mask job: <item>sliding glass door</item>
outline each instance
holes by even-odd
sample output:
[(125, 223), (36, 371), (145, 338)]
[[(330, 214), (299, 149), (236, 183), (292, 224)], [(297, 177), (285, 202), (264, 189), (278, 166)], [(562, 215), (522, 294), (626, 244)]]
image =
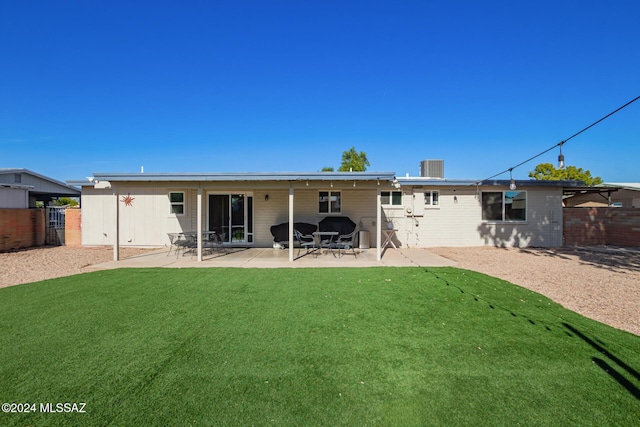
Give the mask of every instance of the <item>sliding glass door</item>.
[(209, 194), (208, 200), (209, 204), (208, 219), (209, 231), (214, 231), (223, 238), (221, 239), (226, 243), (240, 244), (253, 242), (253, 199), (252, 195), (246, 194)]

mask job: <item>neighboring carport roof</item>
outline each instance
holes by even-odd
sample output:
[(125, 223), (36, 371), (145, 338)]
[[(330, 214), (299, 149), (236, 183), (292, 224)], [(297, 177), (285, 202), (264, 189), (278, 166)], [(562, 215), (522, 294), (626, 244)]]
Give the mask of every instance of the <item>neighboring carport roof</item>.
[[(17, 174), (24, 174), (33, 177), (30, 184), (20, 183), (20, 184), (30, 185), (30, 194), (38, 196), (65, 197), (78, 197), (81, 193), (80, 189), (73, 186), (24, 168), (0, 168), (0, 175)], [(9, 185), (18, 185), (19, 183), (2, 183)], [(0, 182), (2, 182), (3, 177), (0, 177)]]
[(621, 188), (610, 186), (605, 187), (599, 186), (568, 186), (563, 188), (566, 194), (575, 194), (579, 193), (583, 194), (590, 193), (605, 193), (618, 191)]
[(602, 184), (599, 186), (604, 187), (619, 188), (619, 189), (635, 191), (640, 191), (640, 183), (636, 182), (621, 182), (617, 183), (613, 182), (606, 182)]

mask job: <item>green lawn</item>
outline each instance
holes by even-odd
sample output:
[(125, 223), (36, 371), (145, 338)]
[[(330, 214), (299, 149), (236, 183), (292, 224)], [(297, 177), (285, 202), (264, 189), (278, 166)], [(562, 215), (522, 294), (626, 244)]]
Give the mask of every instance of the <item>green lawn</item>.
[[(0, 402), (36, 403), (36, 413), (0, 413), (0, 425), (111, 425), (118, 426), (179, 425), (532, 425), (637, 425), (640, 418), (640, 337), (598, 323), (566, 310), (543, 296), (489, 276), (452, 268), (380, 268), (360, 269), (126, 269), (93, 273), (0, 289)], [(41, 413), (39, 403), (86, 403), (85, 413)]]

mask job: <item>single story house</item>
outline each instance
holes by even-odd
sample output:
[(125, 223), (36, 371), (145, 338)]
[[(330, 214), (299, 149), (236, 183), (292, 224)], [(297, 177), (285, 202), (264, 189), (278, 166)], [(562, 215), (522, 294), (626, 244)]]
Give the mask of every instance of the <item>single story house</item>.
[(34, 208), (37, 206), (36, 202), (42, 202), (45, 206), (51, 203), (55, 198), (62, 197), (80, 197), (81, 192), (77, 187), (71, 186), (51, 178), (23, 168), (0, 168), (0, 208)]
[(358, 230), (367, 230), (360, 237), (369, 237), (369, 242), (360, 242), (361, 247), (376, 248), (378, 260), (382, 257), (383, 243), (389, 237), (394, 245), (401, 247), (472, 246), (528, 246), (549, 247), (562, 246), (562, 202), (564, 181), (468, 181), (439, 178), (411, 177), (397, 178), (393, 172), (318, 172), (222, 173), (96, 173), (89, 180), (69, 182), (82, 187), (82, 245), (87, 246), (114, 245), (114, 258), (118, 259), (118, 246), (159, 247), (170, 245), (168, 233), (195, 232), (198, 236), (198, 260), (202, 259), (202, 234), (206, 231), (224, 230), (224, 245), (248, 247), (272, 247), (274, 243), (271, 226), (288, 222), (289, 258), (293, 262), (294, 249), (293, 224), (299, 222), (317, 224), (326, 217), (346, 216), (356, 223)]

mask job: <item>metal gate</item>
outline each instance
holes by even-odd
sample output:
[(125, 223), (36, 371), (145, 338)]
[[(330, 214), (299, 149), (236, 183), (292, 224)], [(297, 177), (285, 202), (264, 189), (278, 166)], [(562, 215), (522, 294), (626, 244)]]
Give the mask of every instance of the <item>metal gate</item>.
[(47, 245), (60, 246), (65, 244), (65, 214), (66, 206), (50, 206), (46, 208), (47, 222), (46, 221), (45, 243)]

